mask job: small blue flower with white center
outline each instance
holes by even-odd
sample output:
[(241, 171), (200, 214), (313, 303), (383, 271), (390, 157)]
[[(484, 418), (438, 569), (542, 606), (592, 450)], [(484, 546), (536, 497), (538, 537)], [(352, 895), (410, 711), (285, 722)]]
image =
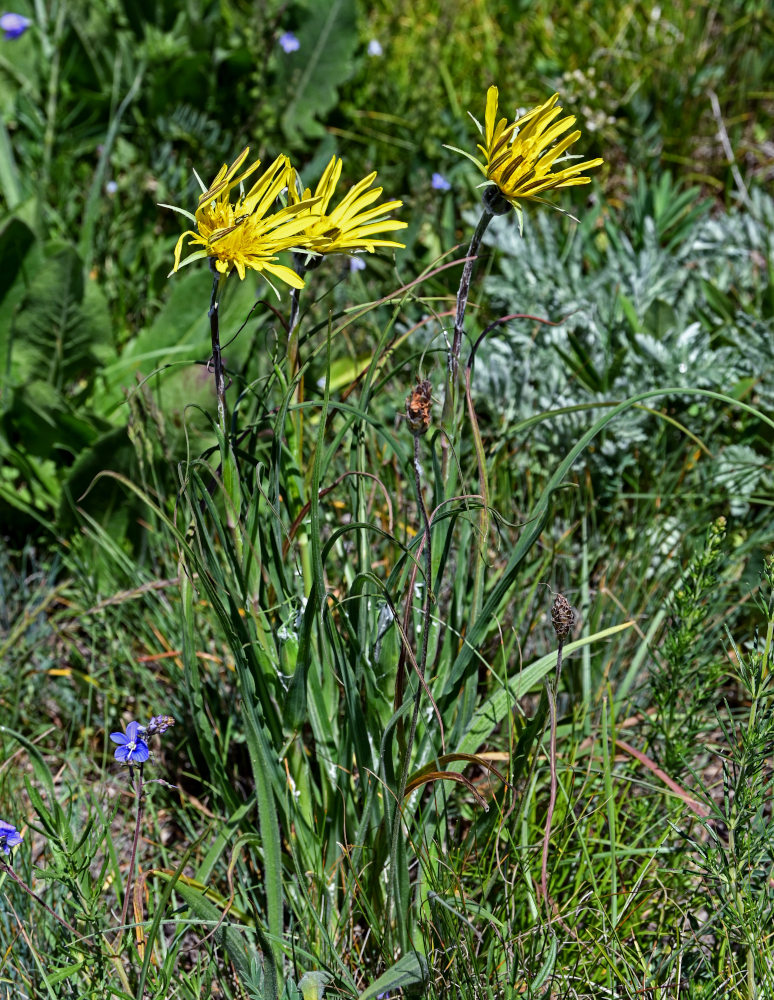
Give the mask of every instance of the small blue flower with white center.
[(150, 755), (148, 746), (144, 739), (146, 729), (134, 720), (127, 725), (125, 733), (115, 732), (110, 734), (111, 741), (118, 745), (114, 753), (115, 759), (122, 763), (130, 765), (141, 764), (147, 761)]
[(22, 835), (18, 831), (15, 826), (0, 820), (0, 849), (6, 855), (10, 855), (11, 849), (21, 843), (23, 839)]

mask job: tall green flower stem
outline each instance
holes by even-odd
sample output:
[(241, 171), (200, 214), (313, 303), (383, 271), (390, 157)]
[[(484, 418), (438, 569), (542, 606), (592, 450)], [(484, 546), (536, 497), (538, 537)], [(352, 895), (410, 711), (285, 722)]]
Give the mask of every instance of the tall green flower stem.
[(227, 416), (225, 393), (225, 378), (222, 361), (219, 331), (219, 308), (220, 300), (227, 276), (216, 271), (212, 266), (214, 276), (210, 306), (208, 313), (210, 324), (212, 356), (211, 354), (211, 364), (214, 377), (217, 402), (218, 422), (218, 428), (225, 439), (228, 435)]
[[(300, 289), (291, 287), (291, 308), (288, 323), (288, 339), (286, 360), (287, 366), (288, 385), (292, 384), (292, 380), (295, 376), (298, 362), (298, 323), (300, 312)], [(303, 278), (308, 268), (307, 263), (308, 255), (295, 252), (292, 257), (293, 268), (300, 278)]]
[(477, 260), (481, 242), (488, 226), (495, 214), (485, 207), (480, 218), (469, 247), (462, 273), (457, 296), (457, 305), (450, 363), (449, 367), (456, 381), (464, 329), (464, 321), (474, 267)]
[(130, 765), (130, 775), (135, 793), (136, 811), (135, 826), (132, 844), (130, 860), (127, 876), (118, 937), (114, 945), (114, 949), (118, 949), (121, 938), (126, 928), (129, 904), (135, 872), (137, 854), (142, 818), (144, 810), (144, 797), (143, 764), (136, 764), (138, 772), (136, 781), (134, 777), (134, 767)]
[[(432, 594), (432, 556), (430, 523), (422, 492), (420, 452), (420, 438), (426, 428), (413, 430), (414, 442), (414, 472), (417, 503), (424, 530), (424, 598), (421, 617), (422, 625), (422, 647), (417, 663), (418, 681), (409, 733), (404, 752), (400, 775), (392, 833), (391, 852), (391, 892), (395, 899), (399, 898), (398, 848), (402, 817), (402, 811), (421, 701), (425, 680), (429, 635), (431, 630), (430, 609)], [(408, 920), (404, 924), (399, 915), (398, 925), (402, 951), (406, 952)]]
[[(286, 359), (286, 391), (292, 391), (291, 407), (293, 407), (291, 415), (293, 430), (292, 448), (297, 468), (301, 471), (305, 466), (303, 459), (303, 411), (300, 405), (303, 400), (303, 384), (298, 372), (298, 355), (300, 300), (300, 289), (291, 288), (291, 307), (288, 322), (288, 337)], [(301, 526), (298, 536), (299, 551), (305, 595), (310, 596), (312, 589), (313, 575), (309, 543), (305, 530)], [(302, 279), (308, 271), (316, 268), (323, 260), (322, 256), (311, 257), (304, 253), (294, 252), (292, 256), (294, 270)], [(303, 509), (306, 499), (303, 484), (299, 481), (299, 507)]]
[(548, 852), (554, 811), (557, 797), (556, 736), (557, 725), (556, 698), (561, 671), (564, 644), (572, 629), (575, 619), (574, 613), (569, 603), (562, 594), (557, 594), (552, 609), (552, 620), (557, 642), (557, 665), (554, 679), (546, 676), (546, 692), (548, 700), (550, 735), (550, 792), (543, 843), (541, 867), (541, 893), (545, 905), (549, 907), (548, 882)]
[[(549, 803), (548, 807), (542, 848), (541, 871), (541, 893), (544, 901), (548, 906), (548, 855), (551, 831), (556, 802), (557, 792), (556, 745), (557, 716), (556, 711), (556, 684), (547, 676), (545, 681), (549, 712), (549, 731), (550, 745), (549, 750), (550, 784)], [(557, 665), (561, 664), (562, 648), (562, 642), (558, 647)]]
[(228, 274), (221, 274), (214, 269), (214, 258), (211, 265), (214, 275), (210, 306), (208, 314), (211, 334), (211, 357), (210, 362), (214, 378), (217, 403), (217, 430), (220, 442), (223, 483), (227, 498), (227, 520), (240, 560), (243, 552), (243, 540), (238, 527), (241, 509), (241, 491), (238, 470), (231, 440), (226, 399), (226, 378), (223, 366), (219, 330), (220, 304)]
[[(494, 213), (485, 206), (471, 241), (464, 264), (457, 296), (455, 322), (452, 344), (448, 359), (446, 388), (442, 416), (442, 422), (447, 434), (452, 441), (455, 439), (459, 374), (459, 361), (464, 331), (464, 322), (470, 290), (471, 281), (483, 237)], [(448, 445), (444, 449), (442, 471), (444, 483), (448, 477), (450, 451)]]

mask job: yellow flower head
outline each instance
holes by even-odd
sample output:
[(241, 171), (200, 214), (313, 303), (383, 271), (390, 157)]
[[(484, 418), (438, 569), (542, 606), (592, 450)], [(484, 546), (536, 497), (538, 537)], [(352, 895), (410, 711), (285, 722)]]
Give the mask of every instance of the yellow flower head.
[(394, 231), (406, 227), (406, 222), (382, 218), (385, 214), (403, 206), (399, 199), (373, 206), (382, 194), (382, 187), (369, 189), (377, 176), (375, 171), (352, 187), (334, 209), (328, 210), (342, 170), (342, 161), (334, 156), (326, 168), (318, 184), (313, 198), (309, 188), (299, 195), (293, 171), (288, 184), (290, 205), (297, 206), (307, 203), (300, 216), (304, 220), (303, 243), (313, 252), (321, 254), (337, 253), (373, 252), (376, 246), (403, 248), (404, 244), (380, 238), (373, 238), (375, 234)]
[[(243, 280), (247, 268), (272, 275), (297, 289), (303, 287), (303, 280), (289, 267), (276, 263), (278, 252), (295, 246), (306, 224), (302, 213), (309, 210), (311, 204), (305, 200), (267, 215), (280, 192), (287, 185), (291, 172), (289, 159), (280, 155), (252, 186), (247, 194), (242, 193), (233, 204), (230, 200), (230, 192), (258, 169), (260, 160), (239, 174), (240, 168), (249, 154), (247, 147), (228, 168), (224, 163), (212, 184), (200, 197), (195, 215), (173, 206), (166, 206), (184, 215), (196, 224), (196, 230), (185, 231), (178, 240), (175, 248), (173, 273), (193, 261), (209, 257), (214, 259), (214, 267), (221, 275), (228, 275), (234, 268)], [(189, 236), (188, 245), (202, 247), (181, 261), (183, 242)]]
[(511, 122), (504, 118), (497, 120), (498, 102), (498, 88), (493, 86), (488, 89), (484, 130), (479, 124), (485, 143), (477, 145), (484, 158), (484, 162), (471, 155), (458, 150), (471, 159), (511, 205), (519, 211), (519, 201), (529, 200), (544, 201), (539, 197), (544, 191), (590, 183), (590, 177), (581, 175), (583, 171), (598, 166), (604, 162), (601, 158), (575, 163), (556, 171), (552, 169), (555, 163), (582, 134), (577, 129), (557, 142), (556, 140), (575, 123), (575, 118), (570, 116), (556, 120), (563, 110), (557, 106), (558, 97), (556, 93), (544, 103)]

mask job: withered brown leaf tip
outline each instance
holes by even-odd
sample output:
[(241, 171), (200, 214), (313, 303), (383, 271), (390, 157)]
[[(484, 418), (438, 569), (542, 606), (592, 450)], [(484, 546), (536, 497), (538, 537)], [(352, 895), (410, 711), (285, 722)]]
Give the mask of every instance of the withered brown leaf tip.
[(406, 415), (410, 429), (415, 434), (424, 434), (429, 427), (430, 419), (432, 385), (427, 379), (419, 382), (406, 399)]

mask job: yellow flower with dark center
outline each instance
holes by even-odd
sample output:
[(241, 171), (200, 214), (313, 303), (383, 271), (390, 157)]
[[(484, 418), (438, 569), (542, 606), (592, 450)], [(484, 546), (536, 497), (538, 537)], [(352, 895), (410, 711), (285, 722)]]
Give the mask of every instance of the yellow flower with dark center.
[(557, 94), (512, 122), (503, 117), (497, 120), (498, 104), (498, 88), (493, 86), (488, 89), (484, 129), (477, 123), (485, 141), (477, 146), (484, 158), (484, 163), (462, 150), (456, 150), (471, 159), (511, 205), (520, 211), (519, 201), (532, 200), (542, 202), (541, 194), (549, 190), (574, 186), (590, 183), (590, 177), (581, 175), (583, 171), (601, 165), (604, 161), (600, 158), (574, 163), (557, 170), (553, 169), (557, 161), (581, 135), (580, 129), (573, 131), (560, 140), (560, 136), (573, 126), (576, 119), (570, 116), (556, 120), (562, 113), (562, 108), (557, 106)]
[[(259, 160), (239, 174), (240, 168), (249, 154), (248, 146), (229, 167), (224, 164), (210, 187), (201, 195), (194, 215), (182, 209), (165, 205), (190, 219), (197, 227), (182, 233), (175, 247), (173, 273), (190, 263), (205, 258), (213, 258), (215, 270), (224, 276), (235, 270), (243, 280), (247, 269), (267, 273), (296, 288), (304, 287), (303, 280), (292, 269), (276, 262), (278, 253), (296, 246), (308, 222), (304, 215), (316, 202), (302, 201), (270, 213), (277, 197), (288, 183), (292, 171), (288, 158), (281, 154), (253, 185), (247, 194), (242, 194), (232, 203), (230, 193), (259, 168)], [(183, 244), (188, 236), (188, 246), (202, 246), (181, 261)]]
[(329, 210), (342, 169), (342, 161), (334, 156), (323, 173), (313, 197), (310, 189), (305, 189), (302, 194), (298, 192), (293, 172), (288, 185), (290, 204), (296, 207), (308, 202), (300, 217), (306, 222), (303, 232), (306, 247), (315, 254), (373, 252), (376, 247), (388, 247), (403, 248), (405, 244), (381, 238), (373, 238), (378, 234), (405, 228), (408, 223), (383, 217), (388, 213), (403, 206), (401, 200), (392, 200), (374, 206), (382, 194), (382, 187), (370, 188), (377, 176), (374, 171), (352, 187), (335, 208)]

